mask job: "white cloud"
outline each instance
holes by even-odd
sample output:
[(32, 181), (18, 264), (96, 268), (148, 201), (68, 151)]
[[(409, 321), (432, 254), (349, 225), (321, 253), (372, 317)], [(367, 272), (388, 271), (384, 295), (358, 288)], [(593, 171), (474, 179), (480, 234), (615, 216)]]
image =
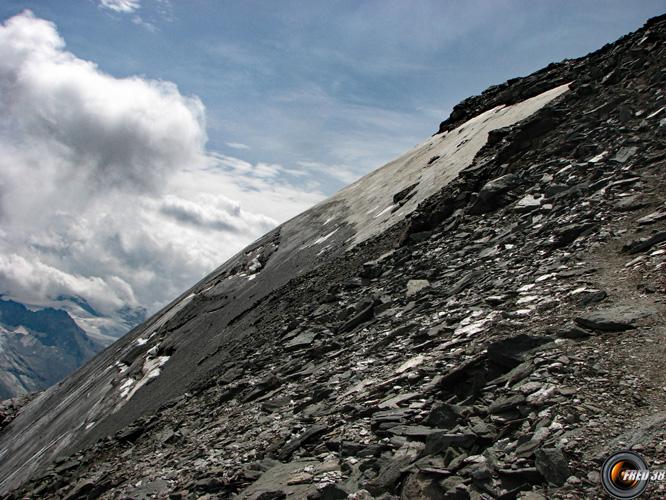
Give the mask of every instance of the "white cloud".
[(135, 78), (116, 79), (99, 71), (94, 64), (77, 58), (64, 50), (64, 41), (58, 36), (54, 26), (28, 13), (9, 19), (0, 32), (0, 110), (3, 114), (3, 129), (9, 129), (18, 141), (16, 148), (29, 153), (32, 169), (53, 169), (51, 162), (40, 161), (43, 156), (40, 150), (36, 156), (30, 153), (33, 147), (53, 149), (64, 164), (59, 167), (74, 169), (99, 189), (130, 188), (140, 191), (157, 186), (165, 173), (197, 160), (206, 140), (203, 105), (198, 98), (182, 96), (173, 83)]
[(161, 202), (160, 213), (181, 223), (198, 227), (233, 233), (248, 232), (252, 234), (259, 232), (265, 232), (277, 225), (277, 221), (268, 217), (258, 214), (247, 213), (241, 209), (239, 204), (222, 196), (215, 196), (203, 194), (201, 203), (169, 195)]
[(242, 143), (234, 142), (226, 142), (225, 144), (229, 147), (233, 149), (245, 150), (249, 150), (251, 148), (247, 145)]
[[(101, 311), (109, 314), (123, 305), (144, 306), (154, 311), (265, 231), (324, 198), (317, 189), (307, 192), (286, 182), (282, 165), (250, 162), (206, 150), (205, 105), (196, 97), (182, 95), (173, 83), (137, 77), (117, 78), (102, 72), (95, 64), (70, 54), (53, 24), (25, 12), (0, 24), (0, 257), (0, 292), (30, 303), (45, 303), (60, 295), (79, 295)], [(139, 2), (123, 2), (128, 7)]]
[(126, 13), (130, 13), (134, 12), (139, 9), (141, 5), (139, 0), (100, 0), (100, 6), (107, 9), (111, 10), (115, 12)]
[(336, 164), (334, 165), (328, 165), (321, 162), (311, 161), (301, 161), (297, 163), (302, 167), (309, 171), (313, 171), (328, 176), (341, 182), (346, 185), (356, 181), (361, 177), (362, 174), (345, 165)]
[(61, 295), (73, 295), (88, 298), (90, 303), (100, 311), (110, 312), (125, 305), (136, 306), (137, 303), (130, 286), (123, 280), (116, 276), (111, 276), (106, 279), (63, 272), (56, 268), (42, 262), (15, 254), (4, 255), (0, 254), (0, 281), (3, 287), (2, 292), (15, 297), (19, 297), (31, 303), (41, 304), (48, 297), (55, 298)]
[(153, 33), (157, 32), (158, 28), (153, 24), (149, 22), (144, 20), (141, 16), (136, 15), (132, 17), (132, 21), (135, 25), (140, 26)]

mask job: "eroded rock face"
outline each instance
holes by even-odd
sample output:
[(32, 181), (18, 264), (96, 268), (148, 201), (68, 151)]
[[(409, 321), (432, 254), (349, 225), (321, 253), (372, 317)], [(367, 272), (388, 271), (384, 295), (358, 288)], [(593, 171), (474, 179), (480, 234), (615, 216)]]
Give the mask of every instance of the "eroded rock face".
[[(662, 421), (654, 415), (666, 405), (665, 345), (666, 243), (660, 239), (666, 220), (655, 214), (664, 205), (666, 149), (659, 110), (664, 104), (665, 19), (656, 19), (642, 29), (582, 59), (565, 62), (489, 90), (458, 105), (437, 136), (324, 203), (263, 237), (62, 384), (28, 404), (0, 435), (0, 488), (16, 497), (148, 496), (249, 498), (554, 498), (602, 496), (597, 471), (606, 454), (625, 444), (639, 450), (655, 465), (666, 462)], [(664, 497), (663, 485), (654, 484), (650, 494)], [(463, 147), (453, 137), (470, 139)]]
[(49, 307), (33, 310), (18, 302), (0, 298), (0, 400), (14, 398), (42, 390), (58, 382), (71, 373), (103, 348), (102, 344), (89, 337), (78, 325), (67, 312)]

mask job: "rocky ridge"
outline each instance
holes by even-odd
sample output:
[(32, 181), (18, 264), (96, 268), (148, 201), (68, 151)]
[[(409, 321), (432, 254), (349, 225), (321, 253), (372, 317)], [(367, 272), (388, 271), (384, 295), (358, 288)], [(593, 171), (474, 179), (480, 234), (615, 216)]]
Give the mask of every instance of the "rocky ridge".
[[(439, 133), (450, 133), (467, 118), (570, 82), (570, 90), (515, 125), (492, 131), (471, 165), (434, 195), (426, 199), (401, 223), (297, 276), (234, 316), (231, 325), (248, 335), (203, 353), (194, 363), (208, 371), (179, 395), (99, 440), (83, 441), (65, 452), (8, 496), (12, 498), (147, 498), (346, 499), (588, 498), (603, 496), (597, 472), (607, 453), (628, 447), (641, 452), (653, 468), (666, 468), (666, 376), (661, 368), (666, 352), (666, 94), (666, 19), (662, 17), (599, 51), (491, 89), (458, 105)], [(202, 308), (227, 307), (231, 296), (185, 306), (163, 323), (163, 340), (152, 359), (168, 358), (178, 347), (168, 341), (173, 331), (195, 332), (190, 323), (203, 320)], [(254, 273), (264, 267), (280, 242), (279, 230), (245, 253), (234, 272)], [(650, 484), (649, 497), (666, 496), (665, 483)], [(398, 208), (412, 193), (403, 188), (392, 198)], [(427, 168), (440, 168), (439, 158), (431, 157)], [(0, 436), (10, 436), (11, 423)]]
[(58, 382), (77, 369), (86, 361), (102, 349), (103, 345), (92, 339), (77, 324), (67, 312), (51, 308), (30, 309), (23, 304), (10, 300), (0, 299), (0, 400), (16, 397), (44, 389)]

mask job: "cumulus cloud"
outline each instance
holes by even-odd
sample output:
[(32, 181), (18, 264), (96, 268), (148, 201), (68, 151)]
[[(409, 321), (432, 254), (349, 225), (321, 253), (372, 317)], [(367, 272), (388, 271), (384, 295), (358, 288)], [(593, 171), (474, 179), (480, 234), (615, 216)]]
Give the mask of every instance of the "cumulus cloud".
[(41, 303), (47, 298), (54, 298), (64, 295), (74, 295), (88, 298), (90, 303), (100, 310), (110, 312), (125, 305), (136, 306), (137, 302), (130, 285), (117, 276), (113, 276), (106, 280), (100, 277), (67, 273), (37, 260), (31, 259), (15, 254), (0, 255), (0, 281), (4, 288), (3, 293), (20, 297), (30, 303)]
[(115, 12), (128, 13), (134, 12), (140, 8), (140, 0), (100, 0), (100, 6)]
[[(58, 156), (100, 189), (131, 187), (138, 190), (153, 188), (164, 174), (197, 159), (206, 140), (203, 105), (197, 97), (183, 97), (173, 83), (133, 78), (117, 79), (103, 73), (92, 63), (79, 59), (64, 50), (64, 43), (51, 24), (27, 13), (9, 20), (0, 32), (0, 110), (4, 115), (3, 120), (21, 142), (16, 145), (23, 151), (30, 151), (33, 145), (58, 151)], [(44, 168), (39, 156), (30, 160), (33, 169)]]
[[(0, 292), (33, 304), (45, 303), (61, 295), (78, 295), (103, 312), (110, 314), (124, 305), (158, 308), (269, 228), (323, 199), (319, 191), (306, 192), (286, 182), (280, 174), (288, 171), (280, 165), (250, 162), (206, 150), (205, 106), (197, 97), (183, 95), (174, 83), (138, 77), (116, 78), (67, 51), (55, 25), (27, 11), (0, 24), (0, 246)], [(129, 0), (103, 1), (104, 7), (121, 13), (139, 9), (139, 2)]]
[(160, 206), (161, 213), (182, 223), (204, 228), (235, 233), (240, 233), (249, 229), (254, 233), (257, 229), (264, 232), (277, 225), (276, 221), (268, 217), (258, 214), (246, 213), (242, 211), (239, 204), (222, 197), (204, 196), (204, 205), (193, 201), (172, 196), (167, 196)]

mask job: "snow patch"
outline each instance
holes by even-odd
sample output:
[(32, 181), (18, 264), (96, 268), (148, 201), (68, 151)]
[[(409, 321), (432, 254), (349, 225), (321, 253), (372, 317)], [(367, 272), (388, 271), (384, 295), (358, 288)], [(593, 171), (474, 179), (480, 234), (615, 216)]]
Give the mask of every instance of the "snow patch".
[(392, 210), (396, 205), (390, 205), (376, 214), (375, 216), (374, 214), (374, 218), (377, 218)]
[(327, 252), (327, 251), (331, 249), (331, 245), (325, 245), (317, 254), (317, 256), (319, 256)]
[(339, 228), (337, 228), (332, 231), (326, 235), (319, 238), (313, 243), (309, 246), (314, 246), (322, 243), (329, 239), (332, 236), (337, 232)]
[(127, 400), (131, 399), (138, 390), (153, 379), (158, 377), (161, 373), (161, 368), (170, 358), (170, 356), (162, 356), (155, 358), (151, 357), (147, 357), (142, 368), (143, 377), (139, 380), (125, 396)]
[(254, 273), (263, 267), (257, 255), (252, 261), (251, 260), (249, 267), (248, 265), (248, 270), (253, 273)]
[(129, 378), (119, 387), (120, 393), (120, 398), (124, 398), (129, 394), (131, 386), (135, 383), (135, 379)]

